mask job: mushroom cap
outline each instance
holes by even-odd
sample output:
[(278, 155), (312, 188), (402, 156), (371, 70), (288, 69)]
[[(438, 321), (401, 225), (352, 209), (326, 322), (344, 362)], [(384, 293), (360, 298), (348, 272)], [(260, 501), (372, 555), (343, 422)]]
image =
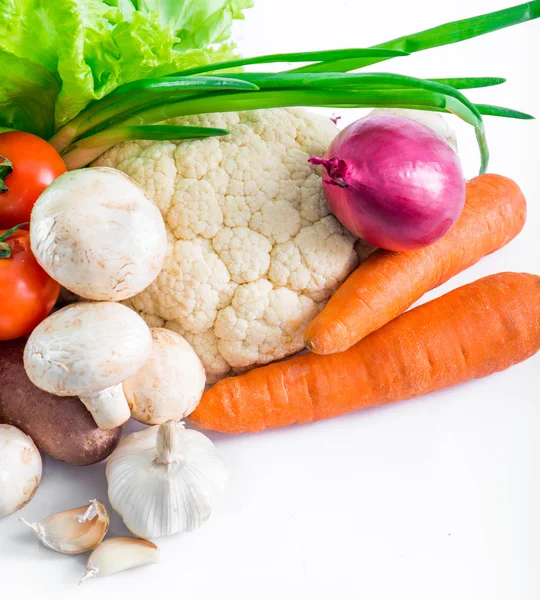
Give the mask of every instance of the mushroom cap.
[(42, 463), (40, 454), (32, 439), (16, 427), (9, 425), (0, 424), (0, 519), (17, 511), (29, 502), (38, 488), (42, 473)]
[(27, 342), (24, 353), (24, 364), (29, 378), (38, 387), (48, 392), (62, 396), (91, 394), (119, 384), (139, 370), (149, 358), (152, 350), (152, 336), (149, 328), (139, 315), (124, 305), (110, 302), (96, 303), (83, 302), (68, 306), (52, 314), (34, 329)]
[(69, 290), (85, 298), (96, 300), (118, 301), (132, 297), (147, 287), (160, 274), (167, 251), (167, 240), (165, 224), (158, 208), (145, 196), (143, 191), (129, 176), (113, 168), (99, 167), (71, 171), (60, 176), (40, 195), (32, 211), (30, 232), (31, 246), (38, 262), (49, 275)]
[(178, 333), (162, 328), (152, 328), (153, 347), (151, 356), (138, 372), (123, 382), (123, 389), (131, 410), (131, 416), (140, 422), (151, 425), (161, 424), (171, 420), (178, 421), (190, 414), (196, 408), (204, 391), (206, 378), (202, 363), (190, 344)]

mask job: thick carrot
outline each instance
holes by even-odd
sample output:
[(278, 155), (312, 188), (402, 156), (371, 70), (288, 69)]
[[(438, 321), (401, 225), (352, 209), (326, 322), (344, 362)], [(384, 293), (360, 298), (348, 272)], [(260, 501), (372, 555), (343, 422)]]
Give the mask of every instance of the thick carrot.
[(325, 356), (307, 354), (256, 369), (243, 375), (222, 380), (204, 394), (200, 404), (191, 417), (196, 424), (204, 428), (230, 433), (251, 432), (298, 423), (304, 423), (336, 416), (360, 409), (411, 398), (505, 369), (530, 357), (540, 349), (540, 277), (528, 274), (502, 273), (481, 279), (407, 312), (364, 339), (344, 353)]
[(477, 262), (483, 257), (504, 246), (520, 232), (526, 220), (526, 204), (524, 196), (516, 183), (505, 177), (490, 174), (477, 177), (468, 183), (465, 207), (458, 222), (444, 237), (431, 246), (406, 253), (391, 252), (380, 250), (371, 255), (341, 286), (318, 317), (309, 325), (305, 333), (306, 347), (319, 354), (328, 354), (344, 351), (363, 338), (401, 314), (426, 293)]

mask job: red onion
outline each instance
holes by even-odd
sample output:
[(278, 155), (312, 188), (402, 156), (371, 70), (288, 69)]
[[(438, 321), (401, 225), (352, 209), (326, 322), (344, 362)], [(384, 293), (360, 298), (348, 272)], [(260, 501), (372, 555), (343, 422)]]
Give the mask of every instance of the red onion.
[(323, 165), (327, 174), (323, 182), (326, 197), (332, 211), (342, 224), (354, 234), (372, 244), (390, 250), (405, 251), (429, 245), (444, 235), (460, 216), (465, 200), (465, 183), (459, 159), (453, 149), (430, 128), (413, 120), (392, 115), (381, 114), (366, 117), (348, 126), (334, 139), (324, 158), (312, 157), (309, 162)]

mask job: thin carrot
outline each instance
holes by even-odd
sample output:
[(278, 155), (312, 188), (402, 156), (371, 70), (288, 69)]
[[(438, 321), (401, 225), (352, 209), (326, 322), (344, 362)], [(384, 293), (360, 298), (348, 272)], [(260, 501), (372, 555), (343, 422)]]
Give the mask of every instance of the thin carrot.
[(371, 255), (341, 286), (318, 317), (309, 325), (305, 333), (306, 347), (319, 354), (329, 354), (343, 351), (401, 314), (426, 293), (477, 262), (483, 257), (504, 246), (520, 232), (526, 220), (526, 204), (524, 196), (515, 182), (502, 176), (490, 174), (477, 177), (468, 183), (465, 207), (457, 224), (441, 239), (431, 246), (405, 253), (392, 252), (380, 250)]
[(204, 428), (230, 433), (251, 432), (298, 423), (304, 423), (336, 416), (360, 409), (411, 398), (503, 370), (528, 358), (540, 350), (540, 277), (528, 274), (502, 273), (481, 279), (407, 312), (364, 339), (344, 353), (325, 356), (307, 354), (256, 369), (243, 375), (222, 380), (204, 394), (199, 406), (192, 415), (193, 422)]

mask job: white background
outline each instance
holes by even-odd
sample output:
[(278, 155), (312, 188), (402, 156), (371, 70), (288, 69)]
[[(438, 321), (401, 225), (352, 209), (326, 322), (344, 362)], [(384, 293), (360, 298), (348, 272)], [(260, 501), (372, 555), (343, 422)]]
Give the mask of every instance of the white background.
[[(83, 504), (90, 498), (106, 499), (104, 464), (76, 469), (45, 458), (43, 482), (35, 498), (23, 511), (0, 522), (0, 598), (123, 598), (171, 597), (190, 600), (227, 599), (245, 600), (323, 598), (381, 600), (538, 600), (540, 596), (540, 435), (539, 371), (540, 354), (510, 371), (415, 400), (324, 422), (250, 436), (211, 435), (230, 467), (231, 480), (225, 497), (208, 524), (195, 533), (159, 541), (163, 557), (158, 565), (77, 586), (87, 556), (64, 557), (42, 547), (17, 520), (17, 516), (35, 520), (51, 513)], [(422, 0), (371, 2), (360, 0), (260, 0), (235, 33), (244, 54), (366, 46), (448, 21), (505, 7), (512, 0), (456, 0), (447, 3)], [(540, 20), (479, 39), (378, 65), (377, 70), (385, 69), (426, 77), (491, 75), (508, 77), (506, 86), (469, 93), (472, 99), (510, 106), (540, 115), (540, 88), (537, 63), (540, 47)], [(492, 155), (490, 170), (516, 179), (529, 199), (529, 217), (525, 230), (515, 242), (426, 297), (430, 298), (484, 275), (506, 270), (540, 272), (540, 123), (486, 119)], [(474, 175), (479, 161), (471, 130), (459, 126), (460, 146), (468, 177)], [(113, 516), (111, 534), (127, 534), (119, 518)], [(358, 118), (361, 112), (343, 112), (343, 123)]]

